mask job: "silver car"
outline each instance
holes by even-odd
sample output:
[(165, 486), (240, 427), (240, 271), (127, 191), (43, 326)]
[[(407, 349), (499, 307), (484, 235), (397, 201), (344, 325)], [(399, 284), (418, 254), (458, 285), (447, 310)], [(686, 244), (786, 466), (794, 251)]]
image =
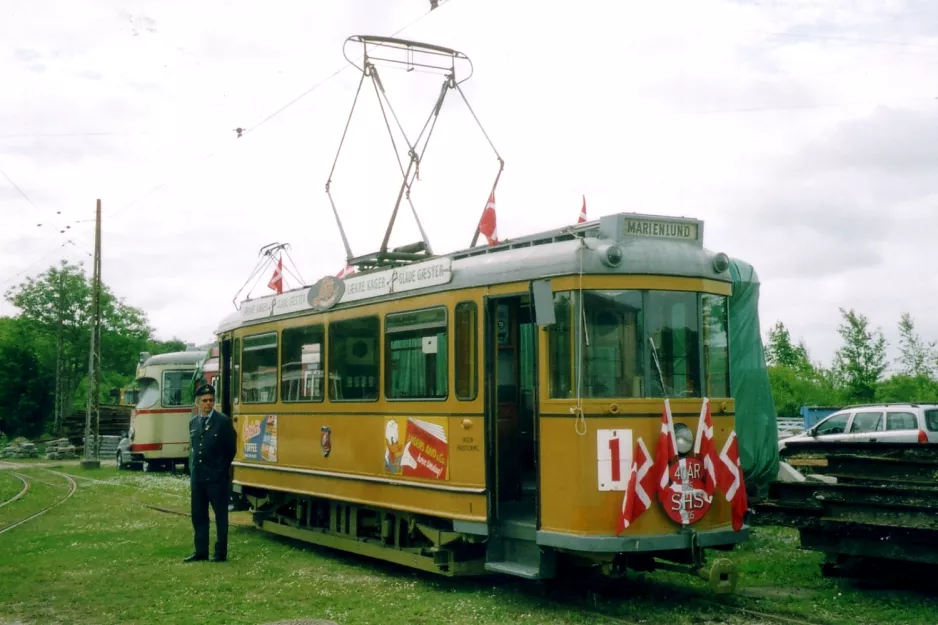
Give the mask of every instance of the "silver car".
[(780, 453), (790, 442), (859, 442), (938, 443), (938, 404), (871, 404), (865, 405), (849, 406), (828, 416), (803, 433), (779, 441)]

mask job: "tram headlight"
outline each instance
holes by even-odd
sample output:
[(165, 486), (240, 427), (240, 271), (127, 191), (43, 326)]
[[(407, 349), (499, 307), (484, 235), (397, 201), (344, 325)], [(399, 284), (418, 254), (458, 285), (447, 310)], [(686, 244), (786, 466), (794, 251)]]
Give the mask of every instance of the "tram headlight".
[(618, 267), (621, 263), (623, 258), (623, 250), (618, 244), (610, 244), (602, 246), (598, 249), (602, 263), (612, 268)]
[(716, 273), (722, 273), (726, 271), (729, 267), (730, 261), (728, 255), (721, 252), (716, 254), (713, 260), (713, 268)]
[(694, 435), (690, 429), (685, 425), (679, 423), (674, 425), (674, 428), (677, 450), (680, 455), (684, 455), (688, 453), (693, 449), (694, 443)]

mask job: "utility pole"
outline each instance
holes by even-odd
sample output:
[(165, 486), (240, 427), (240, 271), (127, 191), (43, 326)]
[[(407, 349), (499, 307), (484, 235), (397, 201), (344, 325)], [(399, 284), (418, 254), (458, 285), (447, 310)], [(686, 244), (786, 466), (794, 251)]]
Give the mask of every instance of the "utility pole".
[(63, 369), (63, 338), (64, 312), (63, 308), (64, 290), (64, 268), (60, 268), (59, 272), (56, 298), (57, 336), (56, 366), (54, 424), (53, 431), (58, 436), (63, 423), (64, 416)]
[[(80, 462), (83, 468), (100, 468), (100, 462), (98, 455), (100, 444), (100, 421), (99, 400), (100, 378), (100, 312), (101, 254), (101, 200), (97, 199), (96, 211), (95, 246), (92, 291), (92, 309), (90, 334), (88, 393), (86, 416), (84, 446), (84, 459)], [(92, 422), (94, 426), (92, 433)]]

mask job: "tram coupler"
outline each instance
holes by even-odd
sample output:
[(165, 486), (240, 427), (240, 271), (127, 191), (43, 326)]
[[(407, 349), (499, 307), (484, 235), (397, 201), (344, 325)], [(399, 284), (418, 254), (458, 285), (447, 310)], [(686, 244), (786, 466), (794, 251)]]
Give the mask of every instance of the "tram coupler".
[(708, 582), (710, 588), (716, 595), (726, 595), (734, 593), (738, 580), (738, 572), (733, 562), (725, 558), (718, 558), (709, 566), (682, 565), (670, 562), (657, 561), (657, 568), (667, 570), (694, 575)]

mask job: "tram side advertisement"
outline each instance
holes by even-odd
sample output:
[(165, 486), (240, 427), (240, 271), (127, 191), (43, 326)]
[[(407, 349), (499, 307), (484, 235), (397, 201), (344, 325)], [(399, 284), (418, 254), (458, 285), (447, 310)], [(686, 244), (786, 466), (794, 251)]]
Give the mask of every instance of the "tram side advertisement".
[(448, 454), (447, 419), (430, 417), (422, 419), (411, 417), (407, 418), (385, 417), (385, 440), (384, 465), (386, 474), (437, 480), (448, 480)]
[(245, 419), (242, 433), (243, 447), (243, 455), (246, 460), (255, 460), (269, 462), (277, 462), (277, 415), (269, 414), (270, 415), (249, 416)]

